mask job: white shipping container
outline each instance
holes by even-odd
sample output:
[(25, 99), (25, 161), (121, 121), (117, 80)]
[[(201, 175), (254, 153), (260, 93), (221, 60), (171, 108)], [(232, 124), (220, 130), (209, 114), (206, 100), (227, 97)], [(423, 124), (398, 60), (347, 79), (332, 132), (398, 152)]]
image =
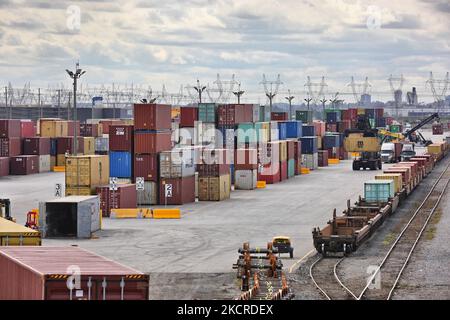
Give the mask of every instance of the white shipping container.
[(235, 179), (234, 184), (235, 190), (252, 190), (256, 189), (257, 183), (257, 170), (237, 170), (235, 173)]
[(196, 121), (195, 123), (196, 137), (197, 144), (207, 146), (215, 147), (216, 145), (216, 128), (214, 123), (204, 123), (200, 121)]
[(253, 107), (253, 121), (251, 122), (255, 123), (260, 121), (260, 105), (256, 104), (254, 104)]
[(109, 136), (105, 137), (99, 137), (95, 138), (95, 151), (98, 152), (105, 152), (109, 151)]
[(173, 178), (190, 177), (195, 174), (194, 151), (193, 147), (188, 147), (184, 148), (176, 148), (171, 151), (161, 152), (160, 155), (160, 178)]
[(154, 205), (158, 204), (158, 183), (154, 182), (145, 181), (144, 184), (144, 190), (138, 190), (137, 193), (137, 204), (140, 205)]
[(274, 121), (271, 121), (270, 124), (270, 141), (279, 141), (279, 137), (278, 122)]
[(40, 155), (39, 158), (39, 173), (48, 172), (51, 170), (51, 156), (49, 155)]
[(311, 170), (315, 170), (318, 169), (318, 153), (313, 153), (315, 154), (302, 154), (302, 166), (307, 168)]

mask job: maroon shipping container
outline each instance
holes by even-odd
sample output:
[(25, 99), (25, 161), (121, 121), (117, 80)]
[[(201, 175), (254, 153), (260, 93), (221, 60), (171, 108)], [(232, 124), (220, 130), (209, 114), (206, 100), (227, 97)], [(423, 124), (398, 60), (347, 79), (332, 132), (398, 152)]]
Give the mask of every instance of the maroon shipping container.
[(230, 165), (228, 164), (197, 164), (197, 170), (200, 178), (201, 177), (218, 177), (224, 175), (230, 174)]
[(21, 133), (21, 129), (20, 120), (16, 120), (12, 119), (11, 120), (7, 119), (0, 119), (0, 138), (15, 138), (20, 137)]
[(194, 127), (195, 125), (195, 121), (199, 120), (198, 119), (198, 108), (196, 107), (181, 107), (180, 110), (180, 127)]
[(150, 181), (157, 182), (159, 177), (158, 172), (158, 154), (136, 154), (134, 157), (134, 178), (143, 177), (145, 181)]
[(10, 159), (10, 171), (11, 175), (24, 175), (35, 174), (39, 173), (39, 156), (31, 155), (24, 155), (20, 156), (12, 157)]
[(287, 152), (288, 160), (294, 159), (296, 158), (295, 155), (296, 148), (295, 147), (295, 141), (293, 140), (287, 140)]
[(68, 132), (68, 136), (73, 137), (75, 132), (74, 132), (76, 127), (76, 130), (77, 136), (80, 136), (80, 123), (78, 120), (75, 124), (75, 121), (67, 121)]
[(433, 135), (443, 135), (444, 131), (443, 126), (442, 124), (434, 124), (432, 127), (432, 131)]
[(235, 158), (234, 160), (235, 170), (253, 170), (258, 169), (258, 153), (257, 149), (238, 149), (236, 150), (235, 151)]
[(297, 159), (295, 159), (295, 175), (301, 175), (301, 170), (300, 166), (301, 160)]
[(326, 131), (329, 132), (338, 132), (337, 129), (337, 123), (326, 123)]
[(27, 138), (23, 139), (23, 154), (26, 155), (49, 155), (50, 153), (51, 147), (50, 142), (50, 138), (46, 137), (34, 137), (32, 138)]
[(162, 151), (168, 151), (172, 149), (171, 132), (160, 132), (156, 133), (146, 132), (135, 132), (134, 141), (134, 150), (136, 154), (147, 154), (158, 153)]
[(378, 120), (379, 119), (384, 117), (384, 109), (382, 108), (379, 108), (375, 109), (375, 116)]
[[(162, 205), (166, 204), (169, 205), (183, 205), (183, 204), (195, 202), (195, 176), (180, 178), (170, 179), (161, 179), (159, 186), (159, 203)], [(165, 197), (165, 184), (172, 185), (172, 197)]]
[(98, 129), (99, 125), (97, 124), (88, 124), (84, 123), (86, 124), (80, 124), (80, 136), (87, 137), (96, 137), (100, 136), (98, 134), (99, 130)]
[(10, 172), (10, 158), (8, 157), (0, 157), (0, 177), (8, 176)]
[(294, 141), (294, 159), (297, 160), (301, 159), (302, 158), (301, 147), (301, 141)]
[(337, 126), (338, 132), (343, 133), (345, 133), (346, 130), (350, 130), (352, 125), (351, 121), (349, 120), (344, 120), (339, 122), (338, 121)]
[(287, 161), (281, 161), (280, 164), (280, 181), (283, 181), (288, 179), (288, 166)]
[(358, 109), (349, 109), (347, 110), (342, 110), (342, 120), (352, 121), (356, 121), (358, 118)]
[(102, 134), (109, 134), (109, 129), (111, 125), (123, 125), (124, 123), (123, 121), (118, 119), (113, 119), (115, 120), (103, 120), (99, 121), (99, 126), (101, 126), (102, 130)]
[(22, 145), (21, 138), (0, 138), (0, 157), (8, 157), (17, 156), (22, 154)]
[(277, 164), (271, 165), (266, 165), (262, 166), (261, 171), (262, 172), (258, 172), (258, 181), (264, 181), (268, 184), (274, 184), (280, 182), (281, 177), (280, 172), (280, 162), (275, 163)]
[(109, 151), (115, 151), (132, 152), (133, 148), (133, 130), (134, 126), (130, 125), (110, 125), (109, 140)]
[[(0, 300), (125, 300), (149, 300), (149, 276), (111, 260), (77, 247), (36, 247), (18, 246), (16, 247), (0, 247), (0, 284)], [(76, 272), (80, 273), (79, 283), (73, 283), (80, 286), (71, 290), (67, 284), (68, 279)]]
[[(67, 153), (72, 154), (73, 148), (74, 137), (61, 137), (57, 138), (57, 154), (65, 154)], [(82, 137), (78, 137), (78, 153), (84, 153), (84, 138)]]
[(23, 138), (35, 137), (37, 134), (37, 129), (36, 122), (35, 122), (31, 120), (20, 120), (21, 130), (21, 135), (19, 135)]
[(241, 123), (248, 122), (252, 122), (253, 118), (252, 110), (249, 113), (247, 105), (237, 104), (230, 104), (226, 105), (220, 105), (218, 108), (218, 126), (235, 125)]
[(109, 217), (110, 215), (111, 209), (128, 209), (137, 207), (137, 195), (136, 186), (133, 184), (125, 184), (123, 185), (117, 185), (117, 190), (110, 190), (110, 186), (105, 186), (97, 187), (96, 192), (99, 196), (100, 200), (100, 208), (102, 211), (102, 217)]
[(136, 130), (171, 130), (171, 105), (153, 104), (134, 104), (134, 124)]
[(271, 115), (271, 120), (274, 121), (287, 121), (288, 119), (288, 113), (284, 112), (272, 112)]
[(327, 167), (329, 165), (328, 160), (328, 151), (326, 150), (319, 150), (318, 153), (318, 166), (321, 167)]

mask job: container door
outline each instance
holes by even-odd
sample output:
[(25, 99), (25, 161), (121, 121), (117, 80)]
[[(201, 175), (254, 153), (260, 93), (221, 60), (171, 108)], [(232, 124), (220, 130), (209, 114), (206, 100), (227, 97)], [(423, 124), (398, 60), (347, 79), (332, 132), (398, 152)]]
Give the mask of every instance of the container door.
[(98, 285), (96, 281), (88, 279), (82, 279), (79, 285), (75, 283), (75, 287), (71, 290), (68, 285), (67, 280), (65, 277), (60, 280), (56, 279), (59, 276), (55, 275), (49, 277), (55, 277), (54, 280), (47, 280), (45, 287), (45, 300), (98, 300)]
[(148, 300), (148, 281), (138, 280), (125, 279), (125, 277), (118, 279), (110, 280), (105, 277), (101, 280), (99, 279), (96, 284), (97, 294), (97, 300)]

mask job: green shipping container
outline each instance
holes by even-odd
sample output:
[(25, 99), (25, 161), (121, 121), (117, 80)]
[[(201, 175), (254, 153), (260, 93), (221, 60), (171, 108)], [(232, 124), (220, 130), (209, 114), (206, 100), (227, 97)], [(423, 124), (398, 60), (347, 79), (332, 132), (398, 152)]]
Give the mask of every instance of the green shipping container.
[(242, 123), (238, 125), (237, 136), (237, 143), (240, 144), (247, 143), (251, 143), (255, 144), (257, 141), (257, 132), (256, 124), (250, 123)]
[(290, 159), (289, 161), (288, 159), (288, 177), (291, 178), (295, 176), (295, 161), (294, 159)]
[(388, 202), (389, 198), (393, 198), (395, 194), (395, 189), (394, 180), (373, 180), (365, 182), (364, 188), (364, 197), (367, 202), (379, 202), (383, 203)]
[(400, 133), (401, 129), (401, 126), (399, 125), (390, 125), (390, 132), (396, 133)]
[(375, 119), (369, 119), (369, 121), (371, 128), (376, 128), (376, 123)]
[(301, 121), (306, 124), (307, 123), (312, 123), (313, 119), (313, 111), (299, 110), (297, 110), (296, 113), (296, 120)]
[(216, 122), (216, 118), (217, 110), (218, 105), (214, 103), (201, 103), (199, 104), (198, 105), (198, 120), (203, 122), (206, 123), (214, 123)]

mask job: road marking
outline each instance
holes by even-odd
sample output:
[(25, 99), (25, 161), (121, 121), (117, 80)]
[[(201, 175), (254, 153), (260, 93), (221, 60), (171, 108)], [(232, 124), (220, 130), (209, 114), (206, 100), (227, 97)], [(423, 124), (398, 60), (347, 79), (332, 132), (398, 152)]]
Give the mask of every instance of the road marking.
[(304, 260), (308, 258), (311, 254), (315, 252), (315, 249), (313, 249), (310, 251), (303, 257), (299, 260), (289, 269), (289, 273), (292, 273), (295, 267), (299, 264)]

